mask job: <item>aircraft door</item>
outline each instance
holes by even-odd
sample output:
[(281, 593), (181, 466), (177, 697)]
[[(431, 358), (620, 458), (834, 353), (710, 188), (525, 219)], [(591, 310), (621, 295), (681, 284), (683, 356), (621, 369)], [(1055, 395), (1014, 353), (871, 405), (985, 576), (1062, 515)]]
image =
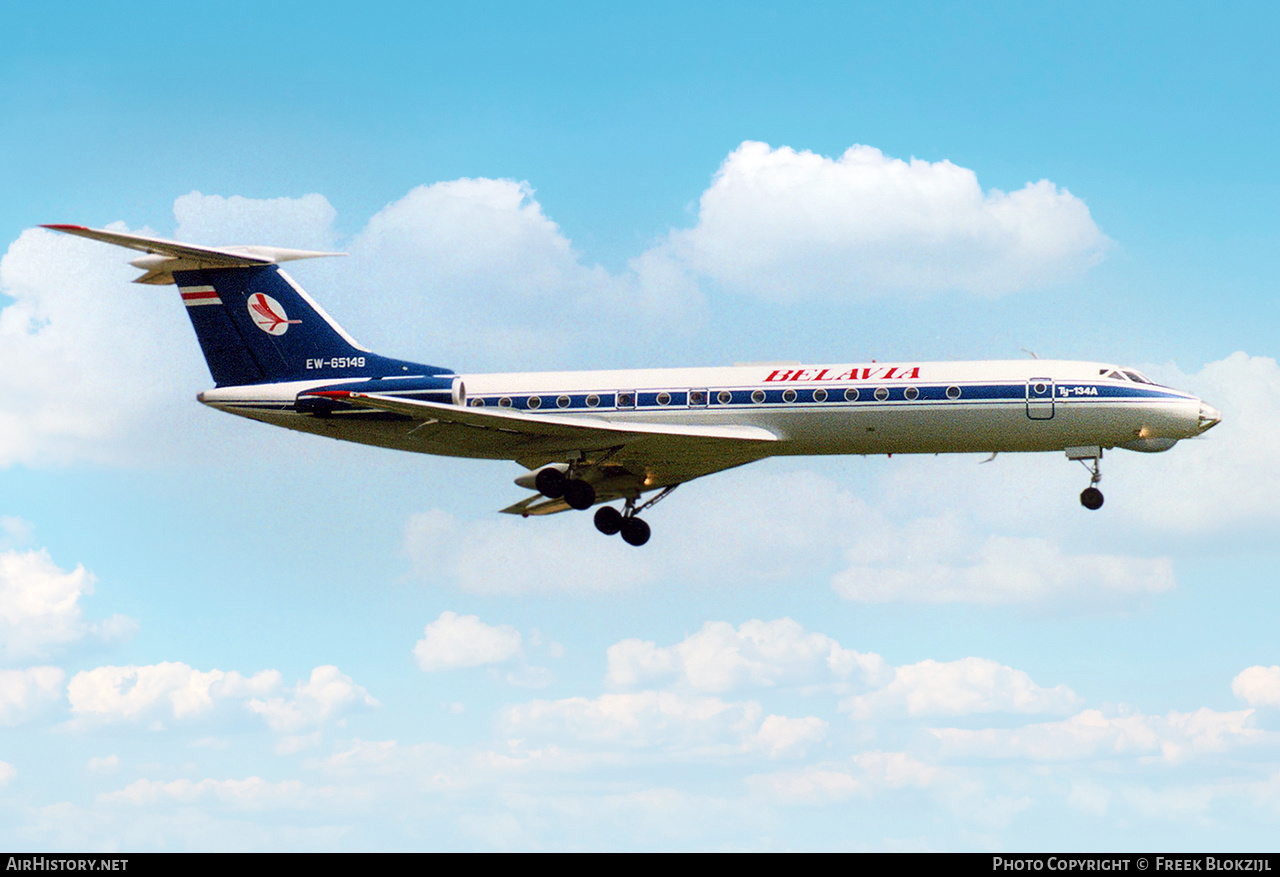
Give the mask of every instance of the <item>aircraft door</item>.
[(1055, 404), (1055, 386), (1052, 378), (1030, 378), (1026, 386), (1026, 413), (1028, 418), (1038, 420), (1047, 420), (1054, 418)]

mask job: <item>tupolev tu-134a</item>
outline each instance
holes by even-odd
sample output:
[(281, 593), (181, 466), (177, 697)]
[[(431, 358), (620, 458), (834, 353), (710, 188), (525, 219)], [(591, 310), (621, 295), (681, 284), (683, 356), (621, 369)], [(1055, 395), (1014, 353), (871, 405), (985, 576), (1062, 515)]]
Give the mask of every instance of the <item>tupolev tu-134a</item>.
[(211, 407), (266, 423), (339, 439), (419, 453), (515, 461), (527, 469), (514, 483), (534, 493), (501, 511), (526, 516), (599, 506), (593, 519), (598, 530), (639, 546), (648, 541), (651, 529), (639, 515), (684, 482), (774, 455), (1040, 452), (1053, 450), (1083, 463), (1091, 475), (1080, 501), (1089, 510), (1102, 507), (1100, 462), (1106, 448), (1158, 453), (1217, 425), (1221, 414), (1194, 395), (1156, 384), (1134, 370), (1103, 363), (1048, 360), (751, 365), (711, 368), (476, 374), (381, 356), (358, 344), (276, 263), (337, 254), (259, 246), (209, 248), (74, 225), (48, 225), (51, 229), (145, 252), (130, 264), (145, 271), (137, 283), (177, 286), (216, 386), (197, 397)]

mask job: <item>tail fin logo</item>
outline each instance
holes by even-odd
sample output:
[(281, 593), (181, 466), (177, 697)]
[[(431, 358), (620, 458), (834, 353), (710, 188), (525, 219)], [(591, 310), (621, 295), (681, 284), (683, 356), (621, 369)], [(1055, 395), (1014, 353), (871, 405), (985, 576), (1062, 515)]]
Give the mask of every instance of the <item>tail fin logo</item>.
[(263, 331), (274, 336), (283, 335), (288, 329), (289, 325), (302, 323), (300, 319), (290, 320), (281, 304), (276, 299), (262, 293), (254, 293), (247, 299), (247, 306), (254, 323)]

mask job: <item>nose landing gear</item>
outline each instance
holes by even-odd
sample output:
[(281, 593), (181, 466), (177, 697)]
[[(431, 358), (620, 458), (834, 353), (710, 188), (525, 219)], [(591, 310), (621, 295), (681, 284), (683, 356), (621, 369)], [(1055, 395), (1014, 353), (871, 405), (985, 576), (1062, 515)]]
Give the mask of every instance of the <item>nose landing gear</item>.
[(1103, 493), (1095, 486), (1101, 481), (1100, 463), (1102, 452), (1102, 448), (1073, 448), (1067, 450), (1068, 457), (1079, 461), (1090, 471), (1091, 475), (1089, 485), (1080, 495), (1080, 503), (1089, 510), (1097, 510), (1101, 508), (1104, 502)]
[(1104, 502), (1104, 496), (1100, 490), (1091, 486), (1082, 491), (1080, 498), (1081, 503), (1086, 509), (1095, 510), (1100, 509)]

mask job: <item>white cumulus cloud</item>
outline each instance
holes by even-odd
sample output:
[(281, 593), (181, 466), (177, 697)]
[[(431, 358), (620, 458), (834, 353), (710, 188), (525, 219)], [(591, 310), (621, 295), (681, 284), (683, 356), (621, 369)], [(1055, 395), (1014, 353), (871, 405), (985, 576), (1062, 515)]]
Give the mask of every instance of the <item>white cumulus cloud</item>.
[(969, 657), (957, 661), (943, 662), (928, 660), (895, 668), (892, 680), (886, 686), (868, 694), (849, 698), (842, 705), (856, 720), (895, 714), (912, 716), (953, 715), (998, 712), (1027, 713), (1066, 713), (1080, 705), (1080, 698), (1065, 685), (1046, 688), (1036, 685), (1026, 673), (988, 659)]
[(775, 758), (786, 756), (803, 756), (809, 746), (819, 743), (825, 738), (830, 723), (816, 716), (794, 718), (778, 715), (770, 715), (765, 718), (756, 734), (756, 738), (768, 752), (769, 756)]
[(669, 751), (732, 754), (762, 753), (771, 758), (803, 756), (806, 748), (824, 740), (829, 723), (816, 716), (794, 718), (780, 715), (765, 716), (757, 701), (731, 702), (719, 698), (650, 690), (632, 693), (604, 694), (597, 698), (572, 697), (553, 701), (539, 700), (506, 707), (501, 718), (506, 731), (521, 737), (542, 737), (627, 750), (658, 748)]
[(1062, 721), (1036, 724), (1015, 728), (976, 729), (934, 728), (929, 731), (942, 745), (943, 752), (949, 756), (1019, 759), (1038, 761), (1084, 760), (1120, 756), (1152, 756), (1171, 762), (1180, 762), (1198, 754), (1224, 751), (1232, 747), (1262, 740), (1265, 733), (1254, 726), (1253, 710), (1222, 712), (1202, 708), (1188, 713), (1173, 711), (1164, 716), (1136, 714), (1108, 715), (1097, 709), (1085, 710)]
[(258, 199), (235, 196), (207, 195), (195, 191), (175, 199), (173, 211), (178, 225), (173, 235), (176, 240), (209, 246), (264, 245), (330, 251), (336, 247), (334, 225), (336, 211), (323, 195), (313, 193), (297, 198), (286, 197)]
[(1263, 667), (1259, 665), (1248, 668), (1240, 673), (1233, 679), (1232, 686), (1233, 693), (1251, 706), (1280, 706), (1280, 666)]
[(34, 525), (18, 516), (0, 516), (0, 547), (13, 547), (27, 542), (32, 538), (34, 531)]
[[(479, 355), (488, 366), (529, 367), (531, 363), (563, 361), (585, 347), (602, 351), (635, 322), (674, 326), (702, 301), (689, 280), (662, 258), (641, 256), (622, 275), (613, 275), (600, 266), (586, 264), (556, 223), (547, 216), (528, 182), (474, 177), (419, 186), (375, 215), (351, 243), (352, 264), (343, 266), (351, 289), (364, 299), (376, 302), (359, 328), (361, 333), (385, 338), (443, 361), (480, 364)], [(566, 313), (589, 315), (589, 320), (564, 319)]]
[(740, 738), (758, 728), (762, 717), (759, 704), (753, 702), (739, 703), (724, 701), (718, 698), (689, 696), (670, 692), (646, 691), (626, 694), (606, 694), (594, 699), (575, 697), (552, 701), (538, 700), (508, 707), (503, 714), (504, 726), (521, 735), (536, 733), (585, 742), (616, 744), (632, 747), (708, 745), (721, 742), (726, 736)]
[(509, 625), (487, 625), (474, 615), (461, 616), (451, 611), (444, 611), (436, 620), (425, 626), (423, 639), (418, 640), (413, 650), (420, 667), (425, 671), (431, 672), (503, 663), (522, 655), (521, 633)]
[(190, 393), (183, 390), (183, 379), (209, 379), (197, 354), (193, 354), (191, 333), (174, 289), (130, 285), (137, 271), (129, 266), (126, 251), (40, 229), (25, 231), (0, 259), (0, 293), (14, 299), (0, 311), (0, 465), (64, 463), (75, 460), (112, 461), (157, 453), (165, 419), (156, 414), (190, 403)]
[[(311, 788), (296, 780), (271, 782), (255, 776), (240, 780), (223, 780), (205, 779), (197, 781), (182, 779), (167, 781), (140, 779), (117, 791), (100, 794), (96, 800), (105, 804), (142, 806), (173, 804), (187, 805), (213, 803), (237, 810), (253, 811), (302, 808), (333, 801), (338, 791), (330, 787)], [(346, 790), (347, 797), (351, 796), (352, 790)]]
[(279, 732), (293, 732), (318, 726), (331, 719), (341, 716), (354, 709), (379, 706), (378, 701), (335, 666), (327, 665), (314, 668), (308, 681), (300, 681), (290, 690), (279, 696), (268, 698), (257, 697), (248, 701), (248, 708), (266, 719), (271, 728)]
[(880, 527), (863, 529), (847, 553), (849, 566), (834, 577), (832, 586), (844, 599), (872, 603), (899, 601), (942, 603), (954, 602), (987, 605), (1026, 605), (1130, 609), (1146, 598), (1175, 588), (1175, 579), (1170, 559), (1094, 554), (1068, 554), (1052, 541), (1038, 536), (990, 535), (983, 538), (959, 522), (953, 513), (934, 518), (917, 518), (900, 525), (884, 522)]
[(220, 706), (238, 707), (261, 716), (273, 730), (283, 733), (311, 729), (360, 707), (377, 706), (377, 701), (334, 666), (315, 667), (309, 679), (286, 689), (279, 671), (265, 670), (250, 676), (223, 670), (200, 671), (178, 661), (140, 666), (105, 666), (77, 673), (68, 683), (67, 692), (76, 726), (123, 721), (147, 721), (188, 720), (210, 715)]
[(725, 159), (709, 189), (701, 197), (697, 226), (672, 233), (666, 246), (689, 271), (711, 278), (731, 289), (787, 302), (817, 295), (851, 302), (896, 292), (919, 293), (958, 290), (989, 296), (1054, 283), (1081, 271), (1100, 258), (1109, 243), (1094, 223), (1084, 202), (1045, 179), (1010, 193), (980, 188), (975, 172), (950, 163), (892, 159), (871, 146), (855, 145), (838, 158), (746, 141)]
[(61, 668), (50, 666), (40, 666), (22, 670), (0, 670), (0, 725), (15, 725), (27, 720), (49, 705), (59, 700), (62, 695), (62, 684), (66, 674)]
[(438, 509), (412, 515), (406, 523), (403, 547), (418, 576), (433, 581), (448, 580), (462, 590), (480, 594), (511, 593), (621, 591), (654, 578), (651, 563), (620, 540), (583, 539), (583, 516), (559, 515), (553, 518), (526, 519), (492, 515), (478, 521), (465, 521)]
[(281, 679), (278, 671), (264, 671), (248, 678), (234, 671), (199, 671), (182, 662), (163, 662), (158, 664), (141, 666), (104, 666), (77, 673), (68, 684), (68, 695), (72, 711), (77, 716), (108, 721), (132, 720), (158, 714), (180, 719), (211, 711), (216, 701), (245, 697), (268, 692), (281, 686)]
[(1280, 489), (1280, 367), (1274, 358), (1236, 352), (1224, 359), (1208, 363), (1196, 373), (1184, 373), (1175, 367), (1149, 368), (1153, 378), (1194, 393), (1222, 412), (1222, 422), (1198, 439), (1184, 441), (1159, 459), (1160, 477), (1141, 480), (1118, 497), (1123, 514), (1140, 525), (1154, 529), (1201, 535), (1251, 531), (1259, 527), (1273, 527), (1280, 519), (1280, 507), (1273, 501)]
[(615, 686), (661, 685), (673, 684), (699, 692), (718, 693), (749, 686), (766, 687), (836, 681), (878, 681), (887, 671), (881, 656), (842, 648), (838, 642), (822, 633), (810, 632), (789, 617), (772, 621), (750, 620), (736, 628), (727, 622), (708, 621), (700, 630), (672, 647), (660, 647), (650, 641), (629, 638), (608, 649), (608, 682)]
[(747, 782), (752, 789), (776, 803), (787, 805), (825, 805), (845, 801), (855, 795), (870, 796), (878, 791), (909, 788), (918, 789), (927, 788), (951, 776), (945, 770), (926, 763), (906, 753), (874, 750), (861, 753), (841, 761), (829, 761), (794, 769), (749, 777)]
[(136, 629), (136, 621), (119, 615), (95, 623), (85, 620), (80, 598), (93, 592), (94, 576), (81, 565), (68, 573), (55, 565), (45, 550), (0, 551), (0, 661), (7, 662), (50, 655), (86, 637), (94, 637), (109, 641), (126, 637)]

